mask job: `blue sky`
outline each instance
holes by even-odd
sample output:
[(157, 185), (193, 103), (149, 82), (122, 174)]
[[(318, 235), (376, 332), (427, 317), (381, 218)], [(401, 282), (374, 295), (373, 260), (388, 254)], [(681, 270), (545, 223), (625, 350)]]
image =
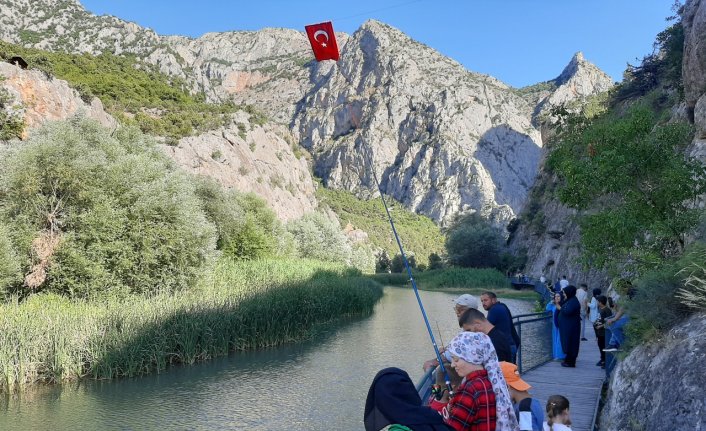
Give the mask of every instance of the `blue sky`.
[(88, 10), (99, 15), (108, 14), (152, 28), (160, 35), (175, 34), (197, 37), (211, 31), (257, 30), (266, 27), (282, 27), (303, 30), (304, 25), (332, 19), (335, 30), (351, 34), (367, 19), (374, 18), (396, 27), (415, 39), (458, 61), (470, 70), (494, 76), (512, 86), (521, 87), (557, 77), (576, 51), (583, 51), (586, 57), (619, 82), (628, 62), (634, 64), (645, 55), (651, 53), (656, 34), (669, 25), (664, 19), (672, 14), (673, 0), (356, 0), (312, 0), (308, 1), (288, 0), (223, 1), (211, 0), (79, 0)]

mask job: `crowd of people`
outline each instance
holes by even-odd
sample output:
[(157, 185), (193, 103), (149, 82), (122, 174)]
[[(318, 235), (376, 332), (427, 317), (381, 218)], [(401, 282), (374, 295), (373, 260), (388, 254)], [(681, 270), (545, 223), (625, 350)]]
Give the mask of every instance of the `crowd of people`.
[[(587, 284), (580, 284), (578, 289), (564, 276), (553, 285), (550, 280), (545, 282), (545, 286), (552, 293), (552, 299), (546, 306), (546, 310), (551, 312), (553, 316), (553, 359), (562, 361), (561, 365), (565, 367), (575, 367), (581, 341), (587, 341), (585, 334), (587, 322), (592, 325), (596, 338), (600, 360), (595, 365), (605, 368), (606, 359), (605, 352), (611, 352), (619, 350), (624, 341), (623, 328), (629, 319), (618, 301), (619, 297), (615, 292), (613, 297), (603, 295), (602, 289), (594, 288), (589, 296)], [(606, 328), (610, 330), (611, 336), (609, 340), (605, 340)]]
[[(366, 431), (440, 431), (540, 431), (544, 430), (559, 431), (570, 429), (569, 401), (561, 395), (551, 396), (544, 406), (528, 392), (532, 387), (521, 378), (515, 363), (520, 340), (512, 322), (512, 313), (506, 305), (499, 301), (495, 293), (485, 292), (479, 298), (466, 294), (454, 299), (453, 306), (461, 330), (449, 344), (440, 350), (439, 357), (424, 362), (423, 367), (426, 371), (433, 368), (436, 382), (431, 400), (422, 401), (407, 373), (399, 368), (388, 368), (379, 372), (373, 381), (366, 400), (364, 420)], [(575, 319), (582, 311), (575, 289), (568, 285), (564, 289), (567, 299), (555, 301), (559, 324), (568, 325), (571, 318), (572, 332), (580, 331), (580, 320)], [(573, 364), (579, 347), (570, 347), (567, 337), (567, 354), (563, 363)], [(447, 380), (450, 384), (452, 395), (445, 389)], [(481, 306), (486, 312), (479, 311)]]

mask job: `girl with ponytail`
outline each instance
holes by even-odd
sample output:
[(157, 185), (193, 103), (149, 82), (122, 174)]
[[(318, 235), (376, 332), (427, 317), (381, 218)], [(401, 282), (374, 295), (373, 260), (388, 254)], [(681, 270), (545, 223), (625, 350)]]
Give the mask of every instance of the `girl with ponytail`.
[(547, 419), (543, 424), (544, 431), (571, 431), (570, 427), (571, 423), (569, 408), (569, 400), (563, 396), (559, 395), (553, 395), (548, 398), (546, 409), (546, 415)]

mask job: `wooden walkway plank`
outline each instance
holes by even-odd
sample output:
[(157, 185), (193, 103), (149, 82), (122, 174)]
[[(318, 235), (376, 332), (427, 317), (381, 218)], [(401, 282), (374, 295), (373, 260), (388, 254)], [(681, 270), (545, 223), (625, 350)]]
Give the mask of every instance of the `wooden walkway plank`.
[(593, 329), (587, 321), (586, 334), (587, 341), (580, 342), (580, 349), (575, 368), (569, 368), (561, 367), (560, 361), (552, 361), (522, 375), (522, 379), (531, 385), (530, 393), (545, 407), (548, 397), (556, 394), (565, 396), (569, 400), (573, 431), (593, 431), (591, 428), (599, 400), (602, 386), (605, 376), (605, 370), (595, 364), (601, 359)]

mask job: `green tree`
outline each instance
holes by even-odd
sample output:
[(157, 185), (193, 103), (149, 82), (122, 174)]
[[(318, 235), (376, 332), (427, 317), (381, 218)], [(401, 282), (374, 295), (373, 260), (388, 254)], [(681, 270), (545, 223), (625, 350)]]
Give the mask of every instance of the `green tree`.
[(401, 254), (397, 254), (391, 259), (390, 269), (392, 273), (401, 273), (406, 270), (405, 269), (403, 259)]
[(119, 128), (112, 133), (94, 121), (76, 117), (68, 121), (51, 123), (33, 134), (27, 142), (13, 147), (0, 163), (0, 219), (9, 229), (14, 248), (20, 257), (26, 284), (38, 290), (47, 290), (84, 298), (110, 290), (136, 293), (174, 290), (190, 286), (215, 248), (215, 228), (205, 217), (190, 178), (182, 172), (144, 135), (134, 128)]
[(15, 283), (19, 280), (19, 262), (11, 241), (8, 229), (2, 224), (0, 224), (0, 292), (4, 291), (11, 285)]
[(431, 253), (428, 258), (429, 265), (428, 268), (430, 270), (442, 269), (443, 267), (443, 263), (441, 257), (436, 253)]
[(318, 212), (315, 212), (306, 214), (300, 219), (292, 221), (287, 224), (287, 229), (294, 237), (297, 252), (300, 256), (315, 259), (350, 264), (352, 250), (347, 238), (341, 229), (337, 221), (333, 220)]
[(651, 267), (665, 258), (683, 252), (686, 234), (698, 224), (700, 211), (696, 206), (698, 196), (706, 191), (706, 172), (701, 164), (684, 156), (684, 152), (691, 139), (693, 129), (687, 124), (679, 123), (659, 124), (655, 114), (646, 106), (638, 105), (629, 109), (623, 117), (611, 112), (589, 123), (574, 119), (569, 124), (549, 158), (548, 165), (564, 181), (559, 190), (561, 202), (582, 211), (579, 217), (584, 255), (587, 264), (599, 267), (630, 269), (639, 273), (642, 269)]
[(375, 272), (378, 273), (385, 273), (391, 271), (391, 261), (385, 249), (383, 249), (380, 253), (376, 261)]
[(446, 247), (449, 263), (455, 266), (481, 268), (496, 268), (500, 262), (500, 254), (502, 247), (503, 238), (499, 230), (491, 226), (489, 222), (476, 213), (459, 214), (453, 220), (447, 230)]

